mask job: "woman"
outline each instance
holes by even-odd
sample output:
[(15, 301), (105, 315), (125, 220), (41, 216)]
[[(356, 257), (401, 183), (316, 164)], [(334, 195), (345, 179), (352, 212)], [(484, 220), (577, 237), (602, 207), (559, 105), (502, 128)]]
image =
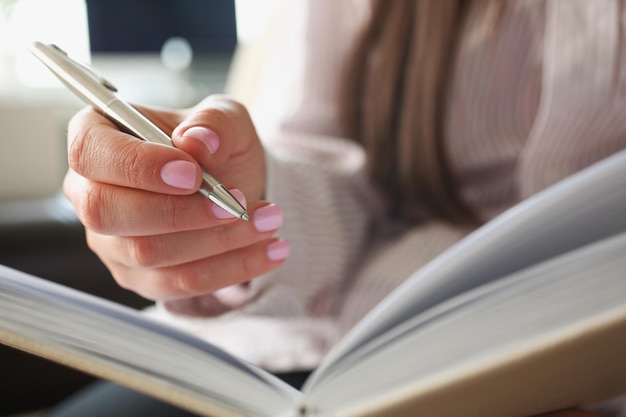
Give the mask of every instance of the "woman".
[[(244, 106), (224, 96), (211, 96), (190, 111), (141, 110), (170, 134), (178, 150), (145, 143), (119, 132), (110, 122), (87, 108), (69, 123), (69, 169), (64, 187), (87, 231), (88, 242), (122, 286), (158, 302), (151, 314), (187, 329), (246, 359), (279, 374), (311, 370), (342, 334), (400, 282), (474, 228), (536, 192), (626, 146), (622, 41), (624, 11), (620, 0), (490, 0), (345, 1), (319, 0), (288, 3), (268, 48), (249, 115)], [(252, 215), (251, 223), (234, 220), (194, 193), (200, 182), (200, 165), (230, 186)], [(114, 389), (117, 409), (108, 401), (103, 415), (140, 415), (118, 399), (129, 394), (128, 404), (155, 404), (110, 385), (57, 410), (52, 416), (69, 416), (78, 402), (83, 412)], [(160, 406), (164, 416), (180, 412)], [(208, 319), (223, 314), (222, 321)]]

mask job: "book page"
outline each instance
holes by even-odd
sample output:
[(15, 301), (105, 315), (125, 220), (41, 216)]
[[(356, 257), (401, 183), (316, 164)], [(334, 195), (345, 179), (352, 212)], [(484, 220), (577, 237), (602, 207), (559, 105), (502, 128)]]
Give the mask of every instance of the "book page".
[[(399, 326), (396, 335), (357, 359), (350, 357), (338, 364), (339, 369), (307, 392), (305, 401), (320, 415), (347, 416), (384, 415), (386, 408), (404, 407), (399, 404), (411, 404), (402, 415), (450, 416), (457, 415), (483, 417), (509, 415), (533, 415), (556, 409), (584, 405), (626, 392), (626, 281), (623, 276), (626, 266), (626, 232), (547, 261), (449, 300)], [(466, 395), (461, 388), (446, 392), (450, 386), (461, 386), (474, 395)]]
[(626, 230), (626, 217), (623, 212), (626, 205), (626, 188), (623, 183), (626, 176), (626, 151), (622, 151), (581, 171), (543, 191), (514, 207), (479, 229), (445, 252), (412, 276), (385, 299), (352, 330), (329, 354), (326, 359), (309, 380), (304, 389), (308, 389), (326, 377), (340, 361), (380, 335), (434, 305), (470, 289), (500, 278), (530, 265), (563, 253), (594, 241)]
[(301, 396), (299, 392), (265, 371), (240, 361), (223, 351), (199, 339), (147, 318), (139, 312), (0, 265), (0, 342), (40, 355), (97, 376), (107, 378), (186, 408), (193, 407), (193, 411), (207, 415), (276, 416), (291, 410)]

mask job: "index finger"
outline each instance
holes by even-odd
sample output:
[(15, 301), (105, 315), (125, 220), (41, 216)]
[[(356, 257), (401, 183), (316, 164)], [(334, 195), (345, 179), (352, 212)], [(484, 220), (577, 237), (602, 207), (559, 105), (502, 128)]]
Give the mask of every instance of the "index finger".
[(105, 117), (89, 107), (76, 114), (71, 120), (68, 127), (68, 161), (70, 168), (80, 175), (94, 181), (126, 187), (167, 194), (191, 194), (199, 188), (201, 181), (201, 169), (198, 163), (189, 155), (183, 151), (170, 146), (147, 142), (119, 130), (117, 126)]

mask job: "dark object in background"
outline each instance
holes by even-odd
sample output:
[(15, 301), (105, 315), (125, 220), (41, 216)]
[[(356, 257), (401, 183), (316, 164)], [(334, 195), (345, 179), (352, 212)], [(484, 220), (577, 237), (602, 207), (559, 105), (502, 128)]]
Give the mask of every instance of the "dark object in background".
[(138, 52), (158, 53), (166, 40), (172, 37), (183, 37), (189, 42), (195, 54), (203, 55), (215, 53), (232, 53), (237, 43), (237, 37), (234, 0), (86, 0), (91, 50), (95, 53), (111, 53)]

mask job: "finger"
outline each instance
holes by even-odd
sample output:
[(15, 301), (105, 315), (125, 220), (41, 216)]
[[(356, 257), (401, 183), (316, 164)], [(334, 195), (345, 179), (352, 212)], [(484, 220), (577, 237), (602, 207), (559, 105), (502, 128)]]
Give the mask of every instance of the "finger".
[(86, 228), (102, 234), (134, 236), (158, 234), (209, 227), (219, 222), (212, 211), (212, 202), (197, 194), (186, 196), (175, 196), (122, 187), (91, 181), (72, 173), (67, 173), (64, 189), (74, 207), (76, 215)]
[(233, 285), (222, 289), (217, 292), (205, 294), (198, 296), (171, 300), (163, 302), (163, 306), (171, 312), (177, 315), (182, 315), (200, 317), (212, 317), (243, 307), (253, 299), (249, 286), (245, 284)]
[(119, 285), (133, 291), (146, 298), (156, 300), (171, 300), (192, 297), (213, 292), (224, 287), (245, 282), (270, 271), (280, 266), (289, 253), (289, 246), (287, 242), (277, 239), (270, 239), (236, 250), (205, 259), (177, 266), (147, 270), (137, 269), (130, 269), (122, 265), (110, 264), (110, 268)]
[[(188, 112), (188, 116), (172, 131), (172, 139), (176, 147), (184, 149), (192, 155), (207, 168), (216, 168), (228, 159), (232, 154), (244, 151), (253, 144), (255, 137), (248, 133), (255, 133), (252, 121), (245, 107), (237, 102), (223, 95), (211, 95), (202, 101)], [(222, 140), (226, 138), (235, 138), (239, 140)]]
[(121, 131), (110, 121), (96, 112), (88, 108), (78, 113), (70, 122), (68, 129), (68, 160), (70, 168), (80, 175), (95, 181), (131, 188), (171, 194), (191, 194), (199, 188), (201, 180), (201, 169), (197, 162), (187, 153), (174, 147), (146, 142)]
[(162, 303), (164, 307), (173, 314), (194, 317), (213, 317), (218, 316), (239, 307), (238, 305), (230, 306), (222, 302), (219, 298), (212, 294), (206, 294), (198, 296), (168, 301)]
[(210, 229), (196, 230), (153, 236), (117, 237), (89, 233), (88, 238), (89, 246), (99, 253), (106, 253), (110, 261), (132, 268), (160, 268), (179, 265), (214, 256), (258, 243), (271, 237), (282, 224), (282, 212), (277, 206), (266, 205), (253, 212), (253, 222), (235, 222), (219, 225)]
[[(178, 232), (188, 230), (203, 229), (238, 220), (209, 200), (198, 194), (183, 196), (174, 196), (121, 187), (90, 181), (69, 170), (66, 176), (63, 189), (66, 195), (74, 207), (76, 215), (85, 227), (101, 234), (117, 236), (146, 236)], [(265, 202), (258, 202), (249, 206), (240, 190), (229, 190), (251, 213)]]
[[(204, 167), (228, 186), (241, 189), (251, 201), (255, 201), (261, 197), (265, 171), (263, 151), (250, 116), (244, 106), (226, 96), (214, 95), (204, 100), (190, 111), (188, 117), (172, 132), (172, 139), (175, 146), (187, 152)], [(253, 172), (262, 174), (249, 175)]]

